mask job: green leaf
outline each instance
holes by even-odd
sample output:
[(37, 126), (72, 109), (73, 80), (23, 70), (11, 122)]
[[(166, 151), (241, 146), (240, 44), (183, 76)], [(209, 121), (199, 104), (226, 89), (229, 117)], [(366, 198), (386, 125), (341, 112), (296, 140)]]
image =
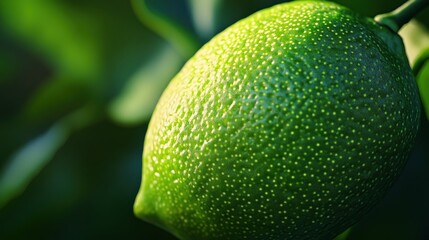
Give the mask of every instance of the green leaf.
[(22, 116), (29, 121), (38, 122), (48, 119), (56, 119), (75, 109), (84, 105), (88, 100), (89, 102), (90, 91), (86, 85), (79, 81), (65, 77), (57, 77), (51, 79), (39, 89), (38, 89), (34, 95), (26, 105)]
[(410, 63), (415, 64), (416, 58), (420, 55), (422, 51), (429, 47), (429, 30), (423, 25), (416, 20), (412, 20), (401, 29), (399, 33), (403, 40), (408, 58)]
[[(16, 74), (19, 70), (19, 65), (16, 58), (13, 54), (13, 53), (1, 51), (4, 49), (0, 49), (0, 88), (1, 87), (5, 85), (10, 84), (13, 75)], [(0, 38), (2, 37), (0, 33)]]
[[(0, 16), (2, 26), (7, 34), (21, 44), (25, 45), (24, 49), (46, 61), (50, 66), (52, 73), (44, 77), (49, 79), (34, 92), (24, 92), (29, 95), (24, 111), (21, 115), (30, 120), (35, 119), (49, 123), (87, 102), (101, 102), (106, 105), (118, 92), (126, 82), (139, 68), (142, 62), (154, 54), (163, 42), (153, 33), (142, 25), (134, 13), (129, 3), (121, 0), (103, 1), (99, 0), (72, 2), (64, 0), (39, 0), (35, 1), (27, 0), (18, 1), (12, 0), (0, 1)], [(31, 68), (23, 61), (20, 65), (21, 72)]]
[(415, 20), (413, 20), (408, 24), (401, 29), (400, 34), (403, 39), (407, 54), (417, 80), (418, 85), (424, 109), (429, 120), (429, 66), (428, 62), (429, 56), (429, 31), (426, 27)]
[[(426, 116), (429, 120), (429, 61), (426, 61), (426, 63), (421, 69), (418, 75), (417, 76), (417, 82), (419, 87), (420, 95), (422, 102), (426, 115)], [(426, 51), (426, 53), (429, 53), (429, 51)], [(429, 58), (429, 55), (425, 56)]]
[(78, 13), (77, 9), (67, 8), (61, 1), (43, 0), (34, 1), (30, 0), (2, 0), (0, 3), (0, 15), (5, 24), (15, 36), (21, 39), (26, 44), (45, 56), (50, 63), (57, 69), (64, 74), (75, 76), (77, 79), (94, 80), (100, 71), (100, 48), (97, 42), (97, 32), (93, 30), (97, 28), (91, 16), (82, 11)]
[(188, 58), (192, 56), (198, 49), (200, 44), (196, 38), (192, 34), (188, 32), (181, 26), (162, 14), (152, 10), (147, 4), (146, 0), (131, 0), (132, 6), (136, 14), (142, 23), (153, 31), (157, 33), (173, 45), (178, 51), (182, 53), (184, 57)]
[(2, 174), (0, 180), (0, 208), (23, 191), (29, 183), (52, 158), (55, 153), (64, 143), (67, 138), (68, 132), (60, 125), (52, 127), (46, 132), (26, 145), (21, 149), (9, 160), (10, 164), (6, 166), (6, 168)]
[(195, 28), (200, 37), (204, 39), (208, 39), (212, 37), (216, 33), (217, 29), (217, 18), (222, 0), (208, 0), (204, 1), (198, 0), (188, 0), (191, 10), (192, 17)]
[(341, 234), (339, 235), (335, 238), (333, 239), (336, 240), (347, 240), (349, 235), (350, 235), (350, 233), (352, 229), (353, 228), (349, 228)]
[(86, 106), (67, 116), (56, 123), (45, 132), (25, 145), (14, 153), (3, 170), (0, 176), (0, 209), (15, 197), (22, 193), (31, 181), (53, 158), (55, 154), (64, 144), (70, 135), (75, 131), (92, 123), (99, 118), (99, 116), (92, 106)]
[(149, 119), (161, 94), (171, 79), (177, 72), (181, 66), (184, 60), (182, 56), (173, 48), (167, 45), (148, 63), (143, 65), (141, 69), (130, 78), (120, 94), (112, 101), (109, 107), (109, 115), (116, 121), (123, 124), (137, 124)]

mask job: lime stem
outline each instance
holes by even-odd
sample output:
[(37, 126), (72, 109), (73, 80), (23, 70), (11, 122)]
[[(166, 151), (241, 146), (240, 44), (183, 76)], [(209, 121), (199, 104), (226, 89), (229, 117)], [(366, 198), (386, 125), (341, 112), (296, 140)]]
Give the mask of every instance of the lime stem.
[(382, 25), (384, 25), (388, 27), (395, 32), (397, 32), (407, 23), (413, 18), (422, 10), (429, 5), (429, 0), (410, 0), (405, 3), (393, 11), (389, 13), (382, 14), (375, 17), (375, 21)]

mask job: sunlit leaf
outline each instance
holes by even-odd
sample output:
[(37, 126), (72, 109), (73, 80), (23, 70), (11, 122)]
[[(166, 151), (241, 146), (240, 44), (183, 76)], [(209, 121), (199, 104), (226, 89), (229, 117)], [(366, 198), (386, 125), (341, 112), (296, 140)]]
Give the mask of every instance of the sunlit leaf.
[(410, 24), (405, 25), (403, 29), (401, 29), (400, 34), (403, 38), (408, 58), (412, 66), (417, 79), (418, 84), (422, 101), (426, 114), (429, 117), (429, 66), (428, 62), (429, 56), (429, 30), (425, 26), (414, 20), (409, 23)]
[(170, 80), (177, 72), (181, 66), (184, 60), (182, 56), (173, 48), (169, 46), (165, 46), (148, 64), (143, 65), (141, 69), (132, 76), (128, 81), (121, 94), (110, 104), (109, 111), (110, 114), (113, 119), (123, 124), (136, 124), (149, 119), (158, 100), (161, 94)]
[(429, 47), (429, 30), (425, 26), (414, 20), (407, 24), (400, 30), (399, 34), (403, 39), (409, 61), (412, 64), (414, 64), (418, 55), (425, 49)]
[(75, 130), (86, 126), (92, 123), (98, 118), (97, 111), (94, 111), (93, 106), (88, 106), (74, 112), (56, 123), (45, 132), (25, 145), (14, 154), (12, 156), (3, 170), (0, 176), (0, 209), (11, 200), (21, 194), (32, 180), (54, 156), (57, 151), (61, 148), (68, 138)]

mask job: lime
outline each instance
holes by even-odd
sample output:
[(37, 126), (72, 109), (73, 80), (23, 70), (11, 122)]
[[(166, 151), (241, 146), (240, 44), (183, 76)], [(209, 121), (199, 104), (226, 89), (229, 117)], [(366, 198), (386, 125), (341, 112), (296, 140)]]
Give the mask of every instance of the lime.
[(411, 150), (419, 124), (420, 106), (418, 91), (399, 36), (368, 18), (359, 15), (344, 7), (326, 1), (298, 1), (279, 5), (261, 11), (233, 25), (215, 37), (193, 56), (172, 81), (159, 101), (148, 128), (144, 147), (142, 184), (134, 206), (136, 215), (169, 231), (181, 239), (331, 239), (356, 222), (380, 200), (401, 172)]

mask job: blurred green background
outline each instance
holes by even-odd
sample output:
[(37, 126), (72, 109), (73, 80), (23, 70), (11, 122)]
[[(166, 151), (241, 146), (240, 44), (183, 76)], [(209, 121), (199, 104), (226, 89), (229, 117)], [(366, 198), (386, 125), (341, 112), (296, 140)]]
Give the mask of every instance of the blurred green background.
[[(171, 235), (134, 217), (132, 207), (141, 179), (141, 157), (145, 132), (153, 109), (160, 95), (170, 80), (192, 54), (214, 35), (233, 23), (261, 9), (284, 1), (235, 0), (231, 1), (213, 0), (109, 0), (0, 0), (0, 7), (0, 239), (174, 239)], [(422, 124), (415, 148), (403, 174), (386, 198), (362, 221), (354, 227), (344, 239), (429, 239), (429, 128), (427, 119), (422, 116)], [(402, 33), (412, 63), (421, 51), (429, 52), (429, 11), (425, 10)], [(370, 17), (392, 10), (401, 4), (401, 0), (355, 1), (338, 0), (342, 4)], [(424, 102), (429, 102), (429, 67), (425, 66), (418, 79)]]

